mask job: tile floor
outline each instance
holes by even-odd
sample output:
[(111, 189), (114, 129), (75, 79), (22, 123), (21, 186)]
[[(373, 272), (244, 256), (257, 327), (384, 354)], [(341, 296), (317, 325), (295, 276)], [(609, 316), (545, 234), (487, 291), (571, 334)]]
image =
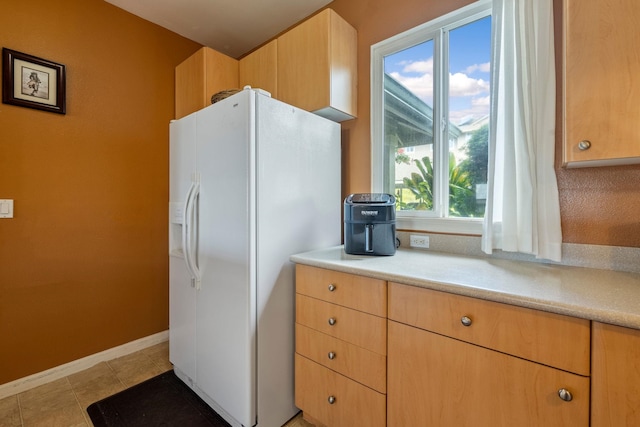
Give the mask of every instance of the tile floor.
[[(172, 368), (168, 358), (168, 341), (107, 362), (100, 363), (86, 370), (52, 382), (0, 400), (0, 427), (93, 427), (85, 408), (95, 402), (162, 373)], [(299, 415), (286, 424), (286, 427), (312, 427)]]

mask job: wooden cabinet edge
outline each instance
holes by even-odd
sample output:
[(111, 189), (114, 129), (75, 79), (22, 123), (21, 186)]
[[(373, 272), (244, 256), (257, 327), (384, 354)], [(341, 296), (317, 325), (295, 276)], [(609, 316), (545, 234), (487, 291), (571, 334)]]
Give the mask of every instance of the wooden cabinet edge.
[(175, 118), (178, 119), (210, 105), (211, 96), (219, 91), (238, 88), (238, 60), (205, 46), (201, 48), (176, 66), (174, 73), (175, 83)]

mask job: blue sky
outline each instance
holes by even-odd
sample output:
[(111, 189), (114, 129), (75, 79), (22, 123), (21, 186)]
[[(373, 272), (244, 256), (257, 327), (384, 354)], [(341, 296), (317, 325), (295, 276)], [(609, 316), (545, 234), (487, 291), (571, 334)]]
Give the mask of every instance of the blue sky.
[[(454, 123), (458, 123), (464, 118), (471, 116), (477, 119), (489, 113), (489, 86), (490, 76), (489, 72), (490, 52), (490, 16), (450, 31), (450, 41), (449, 74), (450, 96), (449, 100), (450, 118)], [(433, 89), (433, 41), (429, 41), (389, 56), (385, 60), (385, 71), (422, 99), (429, 105), (433, 105), (432, 93)]]

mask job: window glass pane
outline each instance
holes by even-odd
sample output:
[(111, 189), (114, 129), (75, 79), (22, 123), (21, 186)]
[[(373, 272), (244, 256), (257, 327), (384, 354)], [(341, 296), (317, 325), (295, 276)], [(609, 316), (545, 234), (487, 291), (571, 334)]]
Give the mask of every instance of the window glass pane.
[(491, 19), (489, 16), (449, 31), (448, 137), (449, 155), (449, 217), (484, 217), (486, 198), (488, 147), (490, 61)]
[(385, 57), (384, 62), (384, 174), (385, 178), (384, 191), (397, 196), (397, 209), (429, 211), (433, 210), (434, 195), (433, 184), (434, 134), (433, 109), (434, 97), (434, 41), (430, 40)]

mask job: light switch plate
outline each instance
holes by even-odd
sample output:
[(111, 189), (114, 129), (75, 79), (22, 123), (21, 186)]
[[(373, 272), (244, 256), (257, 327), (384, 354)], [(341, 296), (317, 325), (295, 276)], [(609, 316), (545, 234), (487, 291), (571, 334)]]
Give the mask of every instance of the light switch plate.
[(0, 218), (13, 218), (13, 200), (11, 199), (0, 199)]

